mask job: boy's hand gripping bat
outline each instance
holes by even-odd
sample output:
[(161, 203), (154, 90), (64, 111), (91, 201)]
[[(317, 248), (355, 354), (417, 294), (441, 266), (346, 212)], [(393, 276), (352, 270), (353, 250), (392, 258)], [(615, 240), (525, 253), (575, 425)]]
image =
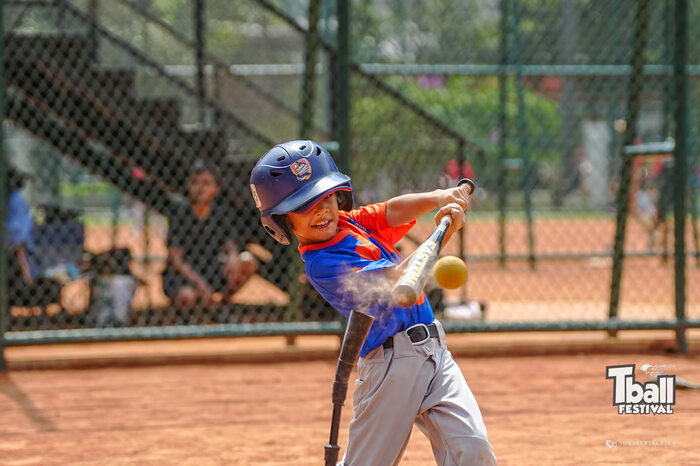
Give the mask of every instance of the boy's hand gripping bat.
[[(445, 215), (430, 236), (416, 249), (394, 287), (392, 291), (392, 296), (395, 303), (402, 307), (410, 307), (415, 303), (430, 277), (433, 266), (437, 260), (447, 231), (452, 222), (452, 216)], [(469, 195), (475, 191), (475, 183), (466, 177), (459, 181), (458, 185), (468, 185)]]

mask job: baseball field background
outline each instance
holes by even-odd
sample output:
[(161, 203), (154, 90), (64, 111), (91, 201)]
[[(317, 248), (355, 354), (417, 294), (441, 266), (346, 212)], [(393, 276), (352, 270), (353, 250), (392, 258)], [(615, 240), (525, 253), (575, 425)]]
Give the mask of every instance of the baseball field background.
[[(6, 0), (1, 3), (3, 36), (2, 149), (0, 164), (5, 245), (0, 274), (0, 464), (319, 464), (328, 432), (332, 375), (344, 322), (307, 283), (297, 249), (276, 244), (261, 227), (247, 181), (255, 161), (274, 143), (310, 138), (324, 145), (352, 180), (356, 205), (378, 202), (403, 193), (450, 187), (465, 175), (477, 181), (464, 232), (451, 240), (442, 253), (463, 257), (470, 273), (464, 287), (444, 292), (429, 285), (428, 296), (455, 345), (460, 365), (483, 411), (495, 451), (502, 464), (693, 463), (700, 443), (690, 434), (700, 408), (700, 392), (679, 390), (675, 414), (666, 416), (620, 416), (612, 406), (612, 382), (604, 378), (606, 364), (658, 364), (692, 382), (700, 379), (697, 332), (700, 327), (699, 147), (700, 3), (684, 0), (462, 0), (410, 1), (256, 0)], [(233, 294), (218, 289), (209, 304), (179, 310), (164, 290), (175, 223), (188, 198), (192, 175), (204, 167), (217, 178), (218, 200), (227, 210), (219, 225), (259, 262), (259, 271)], [(426, 215), (397, 246), (406, 255), (429, 235), (434, 221)], [(403, 464), (431, 464), (430, 450), (420, 433), (414, 433)]]

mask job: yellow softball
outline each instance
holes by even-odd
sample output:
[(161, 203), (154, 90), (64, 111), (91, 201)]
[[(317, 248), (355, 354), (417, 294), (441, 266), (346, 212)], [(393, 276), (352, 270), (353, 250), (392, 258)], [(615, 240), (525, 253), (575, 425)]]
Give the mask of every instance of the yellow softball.
[(438, 285), (446, 289), (454, 289), (460, 287), (466, 282), (468, 273), (466, 265), (459, 257), (453, 256), (446, 256), (439, 259), (435, 265), (433, 271), (435, 279)]

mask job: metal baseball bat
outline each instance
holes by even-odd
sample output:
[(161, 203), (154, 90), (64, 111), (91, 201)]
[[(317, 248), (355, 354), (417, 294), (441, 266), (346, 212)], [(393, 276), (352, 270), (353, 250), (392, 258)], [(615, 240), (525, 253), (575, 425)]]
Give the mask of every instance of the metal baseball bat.
[(332, 392), (333, 411), (332, 416), (329, 442), (325, 447), (324, 457), (326, 466), (336, 466), (340, 449), (337, 443), (341, 413), (347, 393), (349, 377), (366, 337), (375, 318), (353, 310), (349, 316), (347, 326), (341, 347)]
[[(416, 249), (394, 287), (392, 291), (392, 296), (395, 303), (402, 307), (410, 307), (415, 303), (430, 277), (433, 266), (437, 259), (448, 228), (452, 222), (451, 215), (444, 215), (438, 225), (428, 238)], [(459, 181), (458, 186), (468, 185), (470, 195), (475, 189), (475, 183), (466, 177)]]

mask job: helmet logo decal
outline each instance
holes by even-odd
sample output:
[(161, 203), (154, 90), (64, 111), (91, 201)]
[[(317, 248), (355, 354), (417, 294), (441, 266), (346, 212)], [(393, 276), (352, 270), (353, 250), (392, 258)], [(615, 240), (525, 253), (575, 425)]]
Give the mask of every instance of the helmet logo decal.
[(259, 209), (261, 209), (262, 204), (259, 197), (254, 184), (251, 184), (250, 187), (256, 206)]
[(312, 168), (308, 160), (302, 158), (294, 162), (290, 167), (291, 170), (297, 178), (298, 181), (303, 181), (308, 180), (311, 176)]

